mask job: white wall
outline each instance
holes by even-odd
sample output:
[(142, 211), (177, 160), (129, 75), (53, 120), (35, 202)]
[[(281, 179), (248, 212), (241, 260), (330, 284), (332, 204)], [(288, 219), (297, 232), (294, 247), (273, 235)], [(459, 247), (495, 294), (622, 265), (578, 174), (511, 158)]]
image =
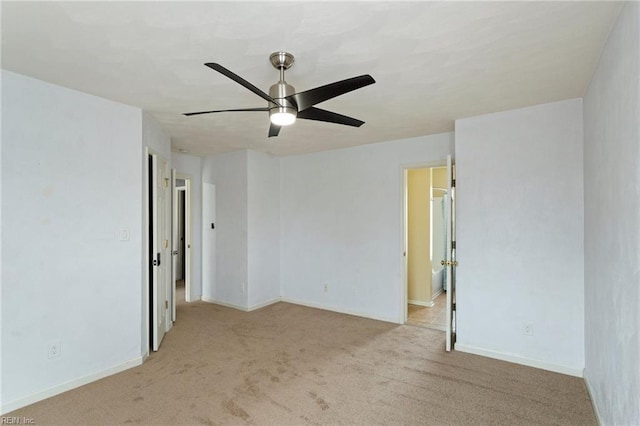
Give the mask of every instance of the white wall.
[[(405, 289), (401, 278), (403, 177), (402, 166), (444, 160), (452, 150), (453, 134), (436, 135), (297, 156), (281, 158), (281, 264), (282, 296), (284, 300), (396, 322), (404, 322), (403, 296)], [(322, 287), (326, 283), (328, 287), (327, 293)]]
[[(583, 223), (582, 145), (582, 104), (580, 98), (456, 121), (455, 149), (457, 181), (457, 267), (458, 349), (511, 360), (580, 376), (584, 363)], [(534, 336), (523, 335), (523, 322), (533, 322)]]
[(432, 299), (432, 266), (430, 248), (431, 235), (430, 228), (431, 217), (430, 204), (431, 168), (421, 168), (408, 170), (407, 175), (407, 284), (408, 303), (429, 306)]
[[(8, 72), (2, 71), (2, 242), (2, 254), (2, 413), (129, 366), (141, 362), (141, 314), (142, 189), (141, 110)], [(47, 360), (47, 345), (52, 342), (61, 342), (61, 357)], [(129, 241), (119, 241), (119, 229), (129, 229)]]
[[(2, 288), (4, 287), (2, 269), (3, 271), (2, 240), (3, 234), (2, 207), (3, 203), (2, 192), (2, 157), (2, 148), (0, 145), (0, 414), (4, 413), (3, 404), (4, 403), (3, 390), (4, 386), (2, 386), (3, 380), (2, 368), (3, 350), (3, 334), (4, 326), (3, 328), (2, 303)], [(2, 97), (2, 88), (3, 84), (0, 80), (0, 100)], [(2, 127), (2, 117), (0, 117), (0, 132)], [(0, 143), (3, 138), (3, 134), (0, 134)], [(2, 109), (2, 105), (0, 103), (0, 113)]]
[(216, 267), (217, 263), (216, 259), (217, 231), (215, 227), (219, 225), (216, 218), (216, 198), (215, 185), (207, 182), (202, 182), (202, 221), (203, 225), (200, 234), (202, 242), (202, 251), (201, 255), (202, 261), (202, 272), (203, 282), (208, 284), (202, 288), (204, 290), (202, 298), (206, 301), (214, 301), (216, 298)]
[(640, 227), (640, 30), (640, 6), (636, 1), (625, 5), (610, 35), (584, 99), (585, 272), (585, 377), (603, 425), (635, 425), (640, 424)]
[(192, 275), (191, 286), (191, 292), (192, 300), (199, 300), (202, 296), (202, 227), (202, 158), (190, 155), (176, 153), (172, 153), (171, 160), (172, 164), (172, 168), (176, 169), (177, 173), (181, 173), (191, 177), (191, 216), (192, 260), (191, 269)]
[(445, 231), (444, 233), (445, 220), (443, 216), (443, 211), (442, 207), (443, 197), (434, 197), (432, 204), (433, 212), (432, 217), (432, 256), (432, 270), (437, 271), (434, 275), (435, 279), (432, 280), (432, 296), (443, 289), (443, 268), (439, 261), (445, 258)]
[(248, 242), (248, 309), (254, 308), (280, 299), (280, 159), (254, 151), (248, 151)]
[[(205, 275), (206, 268), (203, 268), (203, 300), (220, 302), (244, 309), (248, 308), (248, 301), (246, 288), (248, 279), (247, 241), (248, 225), (247, 215), (248, 211), (247, 174), (247, 151), (239, 151), (231, 153), (207, 157), (203, 160), (202, 178), (204, 183), (210, 183), (215, 185), (216, 193), (216, 236), (215, 277)], [(210, 225), (203, 223), (203, 229)], [(208, 208), (203, 205), (203, 212)], [(207, 263), (207, 258), (202, 260)]]
[(142, 141), (143, 147), (147, 147), (154, 153), (162, 157), (170, 163), (172, 157), (170, 137), (162, 130), (157, 122), (147, 113), (143, 111), (142, 118)]

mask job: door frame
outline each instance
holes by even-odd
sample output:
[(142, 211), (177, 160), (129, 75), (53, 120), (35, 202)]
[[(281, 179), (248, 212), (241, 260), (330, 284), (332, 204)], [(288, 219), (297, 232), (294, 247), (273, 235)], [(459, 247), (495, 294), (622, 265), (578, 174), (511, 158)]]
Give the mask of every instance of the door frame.
[(408, 277), (407, 262), (408, 258), (407, 254), (408, 250), (408, 171), (412, 169), (420, 169), (446, 166), (447, 162), (446, 158), (441, 160), (425, 162), (404, 164), (400, 166), (401, 198), (400, 206), (401, 228), (399, 257), (401, 273), (399, 298), (400, 308), (400, 316), (398, 322), (400, 324), (406, 324), (408, 317)]
[(455, 345), (457, 329), (456, 324), (457, 320), (456, 315), (456, 304), (455, 300), (456, 294), (455, 271), (457, 266), (456, 255), (456, 248), (454, 244), (457, 244), (455, 221), (456, 209), (456, 192), (455, 177), (456, 175), (455, 162), (452, 155), (447, 155), (447, 172), (448, 192), (449, 196), (448, 201), (446, 222), (447, 232), (447, 245), (445, 253), (445, 260), (447, 260), (446, 271), (446, 275), (447, 290), (446, 297), (446, 325), (445, 350), (448, 352), (454, 349)]
[[(176, 234), (173, 228), (177, 221), (179, 196), (178, 198), (178, 193), (184, 191), (185, 195), (184, 218), (185, 240), (184, 244), (185, 246), (183, 272), (185, 284), (185, 302), (192, 302), (192, 203), (191, 198), (192, 176), (188, 174), (179, 173), (172, 169), (172, 252), (176, 249), (176, 243), (178, 242), (173, 240)], [(173, 266), (175, 263), (172, 254), (172, 320), (176, 321), (176, 288), (175, 271)], [(179, 178), (185, 181), (185, 185), (184, 189), (178, 189), (176, 183)]]

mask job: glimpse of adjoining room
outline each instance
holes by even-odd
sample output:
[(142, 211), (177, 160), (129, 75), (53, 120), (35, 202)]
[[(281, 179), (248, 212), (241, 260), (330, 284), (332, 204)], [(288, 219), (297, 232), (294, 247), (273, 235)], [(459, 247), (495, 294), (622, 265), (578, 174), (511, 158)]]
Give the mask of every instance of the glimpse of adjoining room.
[(446, 230), (445, 225), (447, 188), (446, 167), (425, 168), (411, 169), (407, 171), (407, 324), (426, 327), (444, 331), (446, 327), (446, 271), (439, 262), (445, 258)]

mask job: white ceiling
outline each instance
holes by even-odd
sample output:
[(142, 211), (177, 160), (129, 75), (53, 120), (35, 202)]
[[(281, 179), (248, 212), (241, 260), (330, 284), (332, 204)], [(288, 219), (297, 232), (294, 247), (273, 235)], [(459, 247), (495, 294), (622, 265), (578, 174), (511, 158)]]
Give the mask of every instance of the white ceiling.
[[(206, 155), (248, 148), (278, 155), (290, 155), (452, 131), (454, 119), (583, 96), (608, 31), (620, 8), (620, 3), (604, 2), (207, 2), (2, 2), (2, 68), (148, 110), (171, 137), (173, 150), (186, 149), (192, 154)], [(265, 91), (278, 80), (278, 72), (269, 64), (269, 54), (280, 49), (294, 54), (297, 60), (285, 77), (299, 91), (362, 74), (372, 74), (377, 83), (323, 103), (319, 107), (366, 121), (360, 128), (303, 120), (281, 130), (278, 138), (266, 138), (269, 124), (267, 112), (226, 113), (184, 117), (181, 112), (267, 106), (265, 101), (234, 82), (202, 64), (216, 61)]]

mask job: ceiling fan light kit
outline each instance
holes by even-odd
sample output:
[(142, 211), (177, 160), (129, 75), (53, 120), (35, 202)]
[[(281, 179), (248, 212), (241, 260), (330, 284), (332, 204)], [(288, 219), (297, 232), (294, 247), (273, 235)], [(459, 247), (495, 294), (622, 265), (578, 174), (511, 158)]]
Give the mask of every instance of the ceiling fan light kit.
[(314, 107), (314, 105), (376, 82), (370, 75), (362, 75), (322, 86), (302, 92), (296, 93), (294, 87), (285, 82), (284, 75), (285, 71), (293, 65), (295, 58), (291, 53), (281, 51), (270, 54), (270, 63), (280, 72), (280, 78), (278, 82), (270, 87), (268, 94), (217, 63), (206, 63), (205, 65), (231, 79), (259, 96), (268, 102), (268, 106), (264, 108), (252, 108), (219, 110), (187, 113), (183, 115), (188, 116), (222, 112), (233, 112), (268, 111), (270, 119), (269, 137), (278, 136), (281, 127), (293, 124), (297, 118), (360, 127), (364, 122), (357, 119)]

